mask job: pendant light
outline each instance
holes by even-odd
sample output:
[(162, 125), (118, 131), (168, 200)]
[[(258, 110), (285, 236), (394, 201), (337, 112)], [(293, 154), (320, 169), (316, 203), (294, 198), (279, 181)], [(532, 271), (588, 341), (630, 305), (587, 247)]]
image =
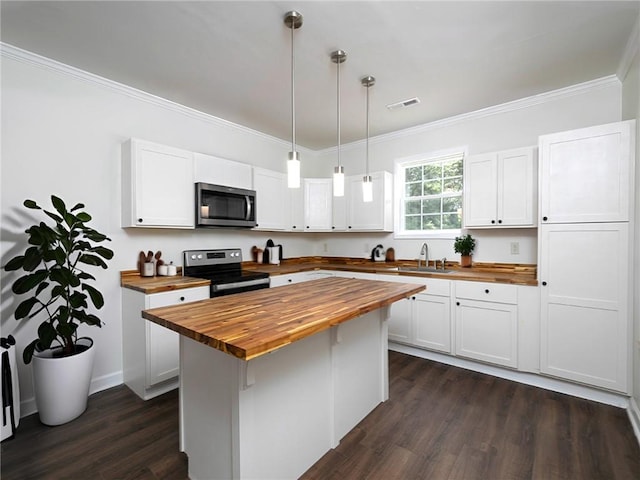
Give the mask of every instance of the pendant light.
[(363, 178), (363, 202), (373, 202), (373, 187), (372, 178), (369, 174), (369, 106), (370, 102), (369, 95), (369, 88), (375, 84), (375, 78), (371, 76), (367, 76), (361, 79), (361, 84), (367, 88), (366, 105), (366, 166), (365, 175)]
[(291, 106), (292, 128), (292, 148), (288, 155), (287, 168), (288, 188), (300, 188), (300, 167), (299, 152), (296, 151), (295, 140), (295, 61), (294, 38), (294, 30), (300, 28), (303, 22), (303, 15), (296, 11), (290, 11), (285, 14), (284, 21), (285, 25), (291, 29)]
[(340, 197), (344, 196), (344, 168), (341, 163), (341, 127), (340, 102), (341, 98), (340, 91), (340, 64), (345, 62), (347, 55), (345, 51), (341, 50), (337, 50), (331, 53), (331, 60), (337, 64), (337, 149), (338, 165), (334, 167), (333, 182), (333, 196)]

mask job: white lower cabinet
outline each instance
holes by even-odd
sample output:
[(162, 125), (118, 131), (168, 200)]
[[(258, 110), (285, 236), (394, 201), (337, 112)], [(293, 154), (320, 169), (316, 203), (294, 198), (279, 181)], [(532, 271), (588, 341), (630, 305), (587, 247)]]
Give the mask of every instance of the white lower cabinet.
[(458, 281), (455, 285), (455, 307), (454, 311), (456, 335), (455, 348), (456, 355), (503, 366), (518, 368), (518, 354), (517, 349), (518, 341), (517, 286), (492, 283)]
[(123, 350), (124, 383), (141, 398), (147, 400), (177, 387), (179, 371), (179, 334), (159, 325), (141, 318), (141, 310), (167, 306), (209, 298), (209, 286), (204, 286), (153, 294), (146, 294), (126, 288), (122, 288)]
[(385, 281), (422, 284), (427, 287), (426, 291), (420, 293), (392, 304), (388, 330), (388, 340), (446, 353), (452, 353), (451, 334), (450, 305), (450, 288), (451, 282), (447, 280), (410, 277), (380, 275), (379, 279)]

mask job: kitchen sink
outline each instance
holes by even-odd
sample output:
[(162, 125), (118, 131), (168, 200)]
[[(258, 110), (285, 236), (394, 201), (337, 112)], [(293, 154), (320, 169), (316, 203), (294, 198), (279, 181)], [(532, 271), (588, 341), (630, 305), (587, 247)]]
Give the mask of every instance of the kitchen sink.
[(434, 273), (445, 274), (454, 272), (456, 270), (447, 270), (437, 269), (433, 267), (418, 267), (402, 266), (397, 268), (398, 271), (421, 272), (428, 273)]

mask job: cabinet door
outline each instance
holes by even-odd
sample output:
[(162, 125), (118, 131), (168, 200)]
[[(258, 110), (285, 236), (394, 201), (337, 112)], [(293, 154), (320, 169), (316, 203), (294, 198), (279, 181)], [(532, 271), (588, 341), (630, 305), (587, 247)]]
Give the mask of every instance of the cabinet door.
[(303, 183), (304, 187), (304, 205), (305, 231), (327, 231), (331, 230), (332, 224), (332, 179), (314, 178), (305, 178)]
[(257, 205), (256, 209), (257, 217), (257, 230), (285, 230), (289, 229), (290, 217), (290, 207), (288, 203), (289, 196), (286, 175), (279, 172), (253, 167), (253, 188), (256, 192), (257, 198)]
[(345, 180), (345, 196), (341, 197), (334, 197), (332, 203), (332, 209), (333, 213), (332, 218), (332, 231), (343, 231), (347, 230), (347, 199), (349, 184)]
[(629, 221), (629, 197), (633, 180), (630, 175), (633, 121), (605, 125), (542, 136), (539, 140), (541, 188), (540, 195), (540, 209), (541, 223), (555, 223)]
[(290, 226), (289, 230), (295, 232), (300, 231), (304, 231), (305, 224), (304, 195), (304, 188), (288, 188), (290, 215)]
[(221, 185), (245, 189), (252, 189), (252, 169), (251, 165), (243, 163), (220, 158), (209, 155), (198, 153), (194, 153), (194, 182), (203, 182), (217, 185)]
[(363, 176), (350, 176), (346, 178), (347, 187), (345, 192), (348, 196), (347, 215), (347, 230), (352, 231), (393, 231), (392, 210), (392, 175), (388, 172), (377, 172), (371, 174), (373, 185), (373, 202), (364, 202), (362, 191)]
[(628, 238), (628, 223), (543, 225), (540, 230), (540, 264), (539, 276), (541, 284), (541, 371), (547, 374), (628, 393), (630, 322), (628, 318)]
[(191, 152), (136, 139), (132, 139), (123, 145), (122, 192), (122, 227), (153, 227), (194, 228), (194, 198), (193, 157)]
[[(147, 356), (146, 381), (146, 388), (179, 376), (179, 334), (158, 324), (145, 320)], [(203, 287), (194, 288), (149, 295), (147, 300), (148, 308), (156, 308), (209, 298), (209, 287)]]
[(447, 353), (451, 353), (451, 334), (450, 311), (450, 298), (432, 295), (422, 294), (415, 295), (414, 306), (414, 344), (423, 347)]
[(414, 301), (410, 298), (405, 298), (392, 304), (390, 308), (390, 317), (388, 323), (388, 338), (390, 341), (394, 341), (402, 343), (412, 343), (412, 336), (411, 325), (413, 314)]
[(464, 299), (457, 299), (455, 311), (456, 327), (456, 355), (505, 366), (517, 368), (517, 305), (486, 302)]
[(465, 159), (464, 166), (464, 197), (463, 201), (464, 207), (463, 213), (465, 226), (467, 227), (496, 225), (497, 216), (497, 201), (496, 197), (497, 187), (497, 157), (495, 153), (470, 156)]
[(533, 226), (537, 220), (537, 166), (535, 148), (524, 148), (505, 152), (498, 152), (498, 160), (497, 203), (498, 207), (497, 220), (498, 225), (509, 226)]

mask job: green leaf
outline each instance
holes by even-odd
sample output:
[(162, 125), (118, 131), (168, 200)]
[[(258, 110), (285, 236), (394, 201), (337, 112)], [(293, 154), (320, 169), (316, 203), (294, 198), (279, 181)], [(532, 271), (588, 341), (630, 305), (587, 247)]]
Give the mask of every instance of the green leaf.
[(58, 197), (54, 195), (51, 195), (51, 200), (54, 207), (59, 214), (63, 216), (67, 212), (66, 207), (66, 206), (63, 200)]
[(87, 272), (82, 271), (77, 274), (77, 276), (78, 278), (84, 280), (95, 280), (95, 277)]
[(77, 203), (77, 204), (73, 206), (70, 210), (72, 212), (76, 211), (77, 210), (85, 207), (85, 205), (81, 203)]
[(29, 364), (31, 362), (35, 349), (36, 345), (38, 344), (38, 340), (37, 339), (33, 341), (28, 345), (27, 345), (23, 351), (23, 360), (25, 364)]
[(28, 292), (39, 284), (47, 278), (48, 274), (46, 270), (39, 270), (31, 274), (23, 276), (16, 280), (12, 286), (13, 293), (18, 294), (23, 294)]
[(84, 212), (81, 212), (77, 214), (77, 219), (81, 222), (85, 223), (90, 221), (92, 218), (88, 213)]
[(22, 268), (24, 263), (24, 257), (23, 255), (19, 255), (10, 260), (7, 263), (4, 267), (5, 271), (14, 271), (18, 270)]
[(43, 261), (43, 257), (42, 252), (40, 248), (33, 246), (35, 247), (29, 247), (25, 252), (25, 256), (23, 268), (26, 271), (32, 271), (36, 269)]
[(65, 323), (63, 324), (59, 324), (56, 329), (58, 335), (64, 337), (69, 337), (75, 334), (75, 333), (77, 329), (77, 325), (73, 323)]
[(49, 321), (45, 321), (38, 327), (39, 347), (45, 349), (49, 348), (57, 336), (56, 330)]
[(39, 304), (37, 297), (30, 297), (19, 304), (15, 311), (14, 315), (17, 321), (18, 320), (28, 317), (31, 311), (36, 304)]
[(100, 319), (95, 315), (93, 314), (88, 314), (82, 311), (78, 311), (75, 317), (82, 323), (92, 326), (96, 326), (101, 327), (102, 323)]
[(102, 308), (104, 304), (104, 298), (100, 291), (90, 285), (83, 283), (81, 288), (88, 293), (94, 306), (98, 309)]
[(79, 261), (86, 264), (97, 266), (99, 266), (105, 269), (107, 268), (107, 266), (105, 262), (100, 258), (94, 255), (84, 254), (83, 254), (79, 257)]
[(71, 307), (75, 309), (82, 308), (87, 308), (88, 306), (86, 300), (87, 296), (85, 294), (76, 291), (70, 296), (69, 301)]
[(36, 297), (49, 286), (49, 283), (45, 281), (42, 281), (38, 286), (35, 293), (34, 294)]
[(40, 209), (42, 208), (38, 206), (35, 201), (28, 199), (24, 201), (23, 204), (26, 208), (33, 209)]
[(59, 216), (52, 212), (46, 211), (44, 213), (51, 218), (57, 223), (61, 223), (63, 221), (62, 217)]
[(90, 249), (93, 252), (101, 256), (106, 259), (110, 259), (113, 258), (114, 253), (112, 250), (102, 246), (97, 246)]

